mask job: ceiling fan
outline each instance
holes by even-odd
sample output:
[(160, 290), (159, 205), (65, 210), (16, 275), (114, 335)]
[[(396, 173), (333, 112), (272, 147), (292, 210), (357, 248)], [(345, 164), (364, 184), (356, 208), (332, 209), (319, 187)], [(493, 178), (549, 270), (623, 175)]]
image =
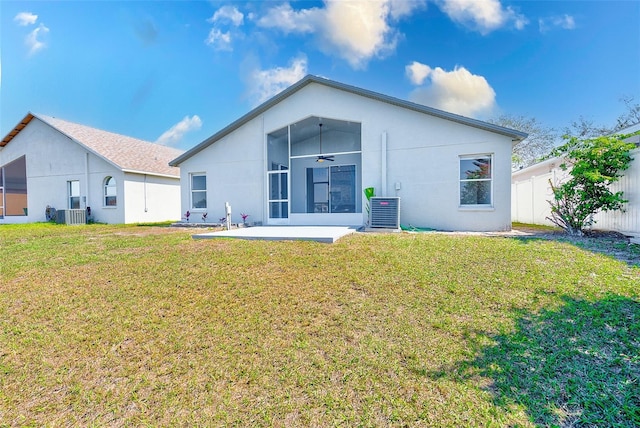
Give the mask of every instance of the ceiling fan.
[(319, 151), (320, 155), (318, 156), (317, 157), (316, 162), (320, 163), (326, 161), (324, 160), (330, 161), (334, 161), (334, 156), (326, 156), (322, 155), (322, 128), (323, 124), (319, 122)]

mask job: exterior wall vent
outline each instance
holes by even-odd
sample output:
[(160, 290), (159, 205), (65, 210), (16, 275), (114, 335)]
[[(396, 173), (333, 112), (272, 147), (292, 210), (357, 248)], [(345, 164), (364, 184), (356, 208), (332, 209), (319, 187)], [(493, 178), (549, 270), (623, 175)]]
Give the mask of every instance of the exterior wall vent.
[(56, 215), (56, 221), (58, 224), (75, 225), (86, 224), (86, 211), (83, 209), (69, 209), (67, 210), (57, 210)]
[(370, 200), (370, 228), (400, 229), (400, 197), (372, 197)]

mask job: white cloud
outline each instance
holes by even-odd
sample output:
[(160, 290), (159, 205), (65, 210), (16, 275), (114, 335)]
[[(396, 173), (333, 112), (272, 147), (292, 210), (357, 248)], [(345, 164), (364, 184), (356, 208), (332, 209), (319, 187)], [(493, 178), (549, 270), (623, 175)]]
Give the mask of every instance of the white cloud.
[[(233, 51), (232, 41), (235, 37), (242, 34), (237, 28), (243, 24), (244, 20), (244, 15), (235, 7), (227, 5), (222, 7), (216, 11), (212, 17), (206, 21), (214, 25), (204, 42), (218, 51)], [(222, 30), (226, 27), (227, 31)]]
[(243, 24), (244, 16), (237, 8), (229, 5), (222, 7), (216, 11), (212, 17), (207, 21), (212, 23), (221, 22), (229, 22), (237, 27)]
[(431, 67), (427, 65), (415, 61), (405, 67), (406, 73), (412, 84), (417, 85), (422, 85), (424, 81), (432, 71)]
[(284, 3), (268, 10), (266, 14), (257, 20), (257, 25), (266, 28), (276, 28), (282, 31), (286, 34), (291, 33), (312, 33), (316, 31), (324, 17), (325, 13), (323, 9), (317, 8), (303, 9), (299, 11), (294, 10), (289, 3)]
[(539, 29), (542, 34), (552, 29), (557, 28), (568, 30), (572, 30), (576, 28), (575, 20), (573, 16), (566, 14), (559, 16), (555, 16), (544, 18), (539, 18)]
[(223, 32), (216, 28), (212, 28), (205, 42), (207, 45), (212, 46), (215, 50), (224, 51), (232, 51), (232, 38), (230, 32)]
[(414, 61), (412, 69), (429, 70), (426, 76), (430, 81), (430, 85), (417, 88), (409, 95), (412, 101), (446, 111), (470, 117), (485, 117), (491, 114), (496, 107), (495, 92), (484, 77), (472, 74), (465, 67), (457, 67), (452, 71), (446, 71), (439, 67), (433, 68), (421, 64), (422, 68), (416, 66)]
[(410, 1), (404, 0), (389, 0), (388, 2), (390, 6), (390, 14), (393, 19), (397, 20), (406, 16), (410, 16), (415, 10), (420, 9), (426, 6), (426, 2), (422, 0), (414, 0)]
[(383, 57), (395, 49), (400, 33), (393, 26), (394, 21), (409, 15), (426, 4), (424, 0), (409, 1), (403, 0), (362, 0), (358, 1), (324, 0), (324, 8), (314, 8), (295, 10), (287, 3), (273, 7), (257, 21), (257, 25), (266, 28), (276, 28), (286, 33), (315, 34), (321, 50), (327, 54), (340, 57), (348, 62), (355, 69), (364, 68), (372, 57)]
[(250, 75), (248, 81), (248, 92), (253, 104), (257, 105), (265, 101), (303, 78), (307, 73), (307, 60), (305, 56), (301, 56), (292, 60), (287, 68), (280, 67), (264, 70), (254, 70)]
[(18, 22), (19, 25), (24, 26), (31, 25), (35, 24), (38, 18), (38, 15), (36, 15), (30, 12), (20, 12), (14, 17), (14, 21)]
[(452, 20), (458, 23), (472, 28), (478, 31), (482, 34), (486, 34), (497, 29), (505, 26), (510, 23), (518, 30), (523, 29), (528, 23), (527, 18), (523, 15), (518, 13), (510, 7), (504, 8), (499, 0), (438, 0), (438, 4), (442, 11), (446, 13)]
[(198, 115), (193, 115), (192, 117), (186, 116), (183, 119), (161, 135), (156, 141), (157, 144), (165, 145), (169, 146), (178, 144), (182, 139), (186, 133), (201, 129), (202, 122)]
[(387, 20), (389, 15), (389, 3), (380, 1), (358, 2), (333, 1), (327, 2), (326, 12), (327, 17), (321, 37), (323, 41), (321, 47), (326, 53), (339, 52), (340, 56), (356, 69), (364, 67), (371, 57), (382, 57), (394, 50), (397, 42), (397, 32), (391, 28)]
[(29, 56), (34, 54), (45, 47), (46, 45), (41, 39), (45, 34), (49, 32), (49, 28), (41, 24), (28, 34), (25, 39), (25, 43), (29, 50)]

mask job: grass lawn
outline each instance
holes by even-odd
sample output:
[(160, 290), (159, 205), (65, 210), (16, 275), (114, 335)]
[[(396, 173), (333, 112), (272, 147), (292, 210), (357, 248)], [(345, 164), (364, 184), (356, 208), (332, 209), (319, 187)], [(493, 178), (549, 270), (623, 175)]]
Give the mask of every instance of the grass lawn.
[(145, 226), (67, 226), (40, 224), (24, 226), (0, 226), (0, 426), (522, 426), (640, 426), (640, 267), (570, 243), (553, 240), (434, 234), (353, 234), (333, 244), (228, 240), (192, 240), (188, 229)]

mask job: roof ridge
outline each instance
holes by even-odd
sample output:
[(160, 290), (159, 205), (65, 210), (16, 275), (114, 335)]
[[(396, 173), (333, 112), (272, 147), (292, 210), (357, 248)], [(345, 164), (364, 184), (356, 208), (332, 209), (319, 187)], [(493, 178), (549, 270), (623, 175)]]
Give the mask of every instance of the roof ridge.
[(0, 147), (5, 146), (23, 130), (34, 118), (80, 146), (84, 149), (116, 168), (124, 172), (169, 177), (180, 177), (179, 168), (169, 165), (169, 161), (185, 152), (183, 150), (159, 144), (122, 134), (93, 127), (46, 115), (35, 114), (29, 111), (27, 114), (0, 143)]
[(170, 165), (177, 166), (194, 155), (244, 124), (263, 113), (311, 83), (314, 83), (375, 100), (436, 117), (511, 137), (513, 141), (526, 139), (527, 134), (522, 132), (483, 121), (452, 113), (432, 107), (351, 85), (311, 74), (308, 74), (301, 79), (273, 96), (228, 125), (185, 152), (171, 161)]
[(51, 121), (55, 122), (56, 121), (63, 122), (67, 124), (76, 126), (120, 137), (130, 140), (134, 140), (140, 142), (153, 145), (159, 147), (163, 147), (172, 150), (180, 152), (184, 152), (183, 150), (139, 138), (120, 133), (99, 128), (59, 118), (53, 116), (37, 114), (32, 114), (36, 117), (50, 124), (56, 126)]

